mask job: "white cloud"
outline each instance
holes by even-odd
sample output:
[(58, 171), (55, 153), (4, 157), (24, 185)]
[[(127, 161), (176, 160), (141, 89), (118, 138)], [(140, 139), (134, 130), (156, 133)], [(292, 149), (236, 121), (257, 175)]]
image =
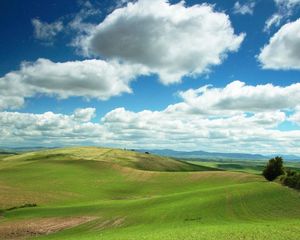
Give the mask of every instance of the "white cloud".
[(57, 21), (52, 23), (42, 22), (41, 20), (37, 19), (32, 19), (32, 24), (34, 28), (34, 35), (36, 39), (41, 40), (47, 42), (51, 42), (57, 34), (63, 30), (63, 25), (62, 21)]
[(300, 144), (295, 144), (295, 139), (300, 140), (300, 131), (292, 131), (284, 132), (275, 129), (280, 124), (287, 120), (285, 113), (279, 110), (273, 110), (255, 113), (250, 115), (242, 112), (229, 116), (220, 112), (217, 116), (207, 116), (193, 112), (188, 112), (180, 108), (173, 108), (170, 106), (162, 111), (150, 111), (132, 112), (122, 108), (115, 109), (107, 114), (102, 119), (102, 125), (108, 132), (113, 133), (112, 139), (120, 144), (130, 147), (167, 148), (185, 150), (195, 150), (204, 149), (210, 151), (224, 151), (224, 149), (230, 152), (246, 152), (263, 153), (288, 152), (299, 153), (299, 148)]
[[(130, 148), (131, 147), (167, 148), (184, 149), (188, 150), (195, 149), (220, 150), (224, 148), (224, 144), (226, 144), (226, 148), (235, 147), (234, 151), (248, 151), (251, 147), (250, 141), (255, 141), (264, 143), (273, 131), (271, 127), (282, 121), (283, 113), (279, 112), (259, 114), (249, 117), (245, 115), (239, 115), (229, 118), (209, 119), (198, 116), (178, 112), (175, 119), (173, 114), (168, 113), (164, 111), (158, 112), (149, 111), (135, 112), (128, 111), (123, 108), (119, 108), (110, 112), (103, 117), (100, 123), (93, 123), (89, 121), (78, 121), (74, 116), (78, 110), (73, 115), (56, 114), (51, 112), (47, 112), (43, 114), (35, 114), (12, 112), (0, 112), (0, 122), (1, 126), (0, 133), (1, 146), (6, 146), (12, 144), (15, 146), (51, 146), (81, 144), (94, 145), (94, 144), (103, 145), (107, 145)], [(248, 144), (248, 148), (242, 149), (243, 144)], [(82, 112), (91, 112), (91, 110), (81, 109)], [(261, 150), (257, 148), (257, 153)]]
[(95, 26), (91, 23), (85, 22), (92, 17), (96, 17), (96, 18), (101, 16), (101, 11), (98, 6), (94, 6), (90, 1), (80, 1), (79, 4), (81, 8), (79, 12), (75, 14), (75, 15), (72, 19), (68, 24), (71, 29), (76, 31), (80, 33), (87, 33)]
[(91, 1), (87, 0), (78, 0), (77, 2), (79, 6), (87, 9), (93, 8), (93, 5)]
[[(77, 3), (80, 9), (77, 13), (66, 15), (61, 17), (57, 20), (51, 23), (44, 22), (36, 18), (31, 20), (32, 24), (34, 28), (34, 34), (35, 38), (42, 41), (46, 45), (50, 44), (51, 45), (58, 34), (63, 31), (65, 35), (73, 37), (74, 34), (83, 34), (88, 33), (94, 26), (93, 22), (101, 18), (101, 14), (100, 5), (98, 2), (92, 2), (88, 0), (78, 0)], [(75, 44), (77, 40), (77, 37), (71, 42), (71, 46)]]
[[(191, 150), (202, 149), (212, 151), (244, 152), (263, 153), (291, 153), (300, 154), (300, 130), (281, 131), (276, 128), (285, 121), (292, 121), (298, 123), (299, 119), (298, 109), (300, 109), (300, 103), (295, 100), (299, 98), (300, 84), (291, 85), (286, 87), (278, 87), (270, 84), (257, 86), (249, 86), (239, 82), (234, 82), (222, 89), (210, 87), (189, 90), (180, 94), (184, 101), (169, 106), (161, 111), (153, 111), (147, 110), (135, 112), (120, 108), (115, 109), (109, 112), (97, 123), (91, 122), (95, 115), (95, 108), (79, 109), (68, 115), (49, 112), (42, 114), (35, 114), (11, 112), (0, 112), (0, 143), (8, 145), (41, 145), (51, 146), (76, 144), (81, 145), (106, 145), (129, 148), (170, 148), (180, 150)], [(286, 116), (285, 109), (290, 109), (296, 113), (290, 117)], [(237, 105), (232, 105), (234, 99)]]
[(274, 0), (277, 6), (286, 7), (284, 8), (290, 9), (296, 7), (299, 3), (300, 5), (300, 0)]
[(262, 64), (263, 68), (268, 69), (295, 69), (300, 70), (300, 51), (299, 53), (300, 45), (300, 18), (294, 22), (288, 23), (281, 27), (279, 31), (271, 38), (269, 42), (261, 51), (258, 57), (259, 60)]
[(129, 2), (133, 2), (137, 0), (116, 0), (115, 7), (116, 8), (118, 8), (126, 6)]
[[(0, 101), (0, 110), (7, 109), (17, 109), (23, 106), (24, 104), (24, 98), (17, 95), (13, 95), (11, 91), (10, 92), (6, 92), (6, 87), (8, 87), (0, 82), (0, 94), (1, 92)], [(0, 80), (1, 82), (1, 78)]]
[(297, 125), (300, 126), (300, 106), (298, 106), (288, 118), (289, 121), (292, 122)]
[(94, 108), (86, 108), (84, 109), (76, 109), (74, 112), (73, 118), (78, 121), (84, 122), (88, 122), (93, 118), (96, 116), (96, 109)]
[(184, 92), (180, 92), (183, 102), (177, 104), (171, 105), (167, 109), (167, 111), (172, 112), (183, 111), (189, 113), (207, 115), (231, 115), (240, 114), (244, 112), (250, 112), (254, 113), (265, 112), (280, 110), (288, 110), (296, 108), (300, 103), (299, 101), (300, 97), (300, 83), (294, 84), (284, 87), (274, 86), (271, 84), (252, 86), (239, 81), (235, 81), (222, 88), (215, 88), (207, 86), (197, 89), (191, 89)]
[(106, 17), (104, 21), (94, 28), (90, 34), (79, 36), (76, 40), (74, 44), (82, 48), (82, 51), (91, 55), (97, 54), (108, 59), (120, 59), (129, 64), (142, 64), (152, 72), (159, 75), (161, 82), (168, 84), (179, 82), (183, 76), (199, 74), (207, 72), (211, 66), (221, 64), (227, 54), (238, 50), (244, 38), (245, 34), (235, 35), (229, 19), (228, 15), (215, 11), (211, 5), (203, 4), (186, 7), (184, 1), (177, 4), (171, 4), (166, 0), (140, 0), (134, 3), (128, 3), (125, 7), (119, 8)]
[(2, 133), (0, 137), (2, 144), (13, 145), (18, 144), (30, 146), (30, 144), (41, 146), (45, 145), (58, 146), (61, 144), (72, 144), (88, 142), (91, 143), (91, 141), (96, 142), (100, 140), (104, 135), (105, 133), (100, 125), (89, 122), (81, 121), (74, 117), (79, 111), (86, 112), (91, 112), (91, 109), (82, 109), (77, 111), (72, 115), (56, 114), (52, 112), (47, 112), (43, 114), (35, 114), (12, 112), (0, 112), (0, 122), (1, 128), (0, 133)]
[(121, 141), (134, 142), (135, 146), (140, 142), (146, 144), (154, 144), (161, 149), (165, 145), (174, 145), (187, 143), (191, 144), (188, 149), (193, 148), (197, 150), (195, 142), (202, 141), (207, 147), (210, 141), (219, 140), (229, 142), (233, 141), (232, 144), (236, 144), (239, 139), (252, 137), (259, 133), (271, 130), (285, 119), (285, 114), (279, 111), (264, 113), (259, 113), (249, 117), (243, 114), (230, 117), (222, 117), (211, 119), (195, 114), (188, 114), (179, 111), (171, 113), (167, 111), (158, 112), (144, 111), (135, 113), (128, 111), (123, 108), (119, 108), (114, 110), (106, 115), (102, 120), (103, 126), (110, 132), (119, 133), (114, 135), (116, 141)]
[(270, 18), (268, 18), (265, 24), (264, 31), (266, 32), (268, 31), (274, 26), (278, 27), (284, 21), (288, 20), (290, 16), (292, 16), (294, 13), (296, 8), (300, 6), (300, 0), (274, 0), (275, 4), (277, 8), (277, 12), (273, 14)]
[(241, 4), (238, 0), (234, 5), (233, 12), (236, 14), (246, 15), (247, 14), (251, 15), (253, 14), (256, 3), (253, 1), (248, 2), (244, 4)]
[(4, 77), (0, 78), (0, 109), (16, 108), (20, 107), (24, 102), (24, 98), (33, 97), (37, 94), (42, 94), (64, 98), (75, 96), (105, 100), (113, 96), (131, 92), (130, 83), (137, 75), (147, 74), (144, 68), (138, 65), (133, 65), (121, 64), (115, 61), (108, 62), (100, 60), (91, 60), (56, 63), (46, 59), (39, 59), (35, 62), (31, 63), (26, 62), (22, 63), (20, 70), (8, 73)]
[(68, 24), (69, 29), (75, 34), (70, 44), (71, 47), (75, 47), (77, 55), (84, 55), (84, 53), (81, 49), (77, 48), (77, 45), (81, 42), (82, 36), (91, 33), (94, 28), (95, 28), (95, 24), (89, 21), (88, 20), (92, 17), (96, 19), (100, 17), (101, 15), (101, 11), (95, 6), (90, 3), (92, 2), (87, 1), (83, 1), (81, 4), (81, 10), (77, 13), (75, 15), (72, 19)]
[(274, 14), (269, 18), (267, 20), (265, 24), (264, 30), (265, 32), (269, 30), (272, 26), (274, 26), (278, 27), (280, 24), (283, 18), (283, 16), (277, 13), (275, 14)]
[[(82, 1), (82, 10), (74, 16), (68, 27), (80, 33), (71, 44), (76, 45), (85, 42), (87, 48), (94, 50), (108, 60), (99, 60), (93, 59), (81, 61), (55, 62), (42, 58), (34, 62), (22, 62), (20, 70), (10, 72), (0, 78), (0, 109), (13, 109), (20, 108), (25, 103), (25, 99), (41, 94), (63, 98), (75, 96), (105, 100), (118, 95), (131, 92), (130, 82), (140, 75), (158, 74), (164, 84), (179, 82), (183, 76), (200, 74), (209, 71), (210, 66), (220, 64), (226, 56), (228, 52), (237, 51), (245, 34), (235, 35), (229, 19), (226, 14), (215, 11), (212, 6), (204, 4), (186, 7), (184, 2), (172, 5), (166, 0), (157, 0), (151, 1), (141, 0), (133, 3), (125, 1), (122, 2), (122, 7), (115, 10), (98, 26), (85, 22), (85, 20), (100, 13), (89, 1)], [(49, 41), (55, 37), (63, 28), (63, 24), (60, 20), (53, 23), (44, 23), (37, 19), (33, 19), (36, 37), (42, 40)]]

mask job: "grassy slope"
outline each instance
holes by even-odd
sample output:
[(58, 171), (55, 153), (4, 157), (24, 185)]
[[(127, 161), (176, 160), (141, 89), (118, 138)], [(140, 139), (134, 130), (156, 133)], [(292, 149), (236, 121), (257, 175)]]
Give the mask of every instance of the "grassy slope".
[[(5, 213), (6, 221), (14, 221), (18, 219), (65, 216), (99, 216), (98, 220), (83, 225), (79, 227), (44, 237), (40, 239), (234, 239), (297, 239), (300, 235), (300, 200), (299, 193), (274, 183), (268, 183), (258, 176), (244, 173), (230, 172), (177, 172), (181, 170), (202, 170), (196, 167), (166, 158), (126, 151), (95, 148), (66, 149), (52, 150), (25, 154), (4, 158), (0, 163), (0, 208), (5, 208), (20, 205), (26, 202), (37, 203), (39, 207), (14, 210)], [(174, 172), (157, 172), (165, 170)], [(117, 226), (118, 221), (123, 224)]]

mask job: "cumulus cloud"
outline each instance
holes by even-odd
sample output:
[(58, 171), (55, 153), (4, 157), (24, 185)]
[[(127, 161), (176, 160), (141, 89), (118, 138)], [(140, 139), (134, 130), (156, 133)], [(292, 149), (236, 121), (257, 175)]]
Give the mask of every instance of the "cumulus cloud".
[[(210, 150), (219, 150), (224, 149), (224, 144), (228, 150), (232, 147), (232, 151), (249, 151), (254, 144), (263, 143), (269, 138), (271, 133), (277, 133), (271, 128), (282, 120), (284, 114), (280, 112), (266, 113), (254, 115), (249, 117), (243, 114), (227, 118), (210, 119), (201, 117), (203, 116), (177, 112), (177, 117), (165, 111), (152, 111), (132, 112), (122, 108), (117, 108), (104, 116), (99, 123), (94, 123), (87, 121), (88, 117), (82, 121), (74, 116), (83, 115), (94, 111), (90, 109), (84, 109), (76, 110), (72, 115), (56, 114), (52, 112), (47, 112), (43, 114), (35, 114), (12, 112), (0, 112), (0, 122), (1, 126), (0, 133), (1, 146), (6, 146), (13, 143), (16, 146), (32, 145), (47, 146), (86, 144), (87, 145), (106, 145), (130, 148), (145, 147), (152, 148), (172, 148), (189, 150), (203, 148)], [(248, 148), (242, 149), (243, 144), (248, 144)], [(279, 144), (283, 141), (278, 139)], [(285, 140), (288, 138), (280, 136)], [(256, 148), (257, 152), (262, 151)]]
[(300, 19), (293, 22), (288, 23), (281, 27), (278, 32), (276, 32), (267, 45), (263, 47), (258, 57), (259, 61), (262, 63), (262, 67), (266, 69), (295, 69), (300, 70), (300, 51), (299, 53), (300, 45)]
[(96, 60), (72, 61), (60, 63), (56, 63), (46, 59), (39, 59), (35, 62), (24, 62), (18, 71), (11, 72), (0, 78), (0, 109), (17, 108), (23, 105), (25, 98), (33, 97), (37, 94), (42, 94), (64, 98), (75, 96), (105, 100), (113, 96), (131, 92), (130, 84), (138, 75), (147, 74), (147, 71), (142, 67), (138, 65), (133, 65), (121, 64), (116, 61), (107, 62), (102, 60)]
[[(98, 6), (93, 5), (90, 1), (80, 1), (80, 7), (81, 7), (80, 11), (75, 14), (71, 20), (67, 23), (68, 28), (75, 36), (76, 37), (72, 36), (73, 39), (71, 41), (70, 46), (75, 47), (77, 55), (84, 55), (84, 52), (80, 49), (76, 47), (81, 40), (83, 35), (89, 34), (94, 29), (95, 25), (94, 21), (99, 19), (101, 16), (101, 11)], [(92, 22), (89, 20), (93, 19), (93, 21)]]
[(227, 14), (216, 12), (211, 5), (204, 4), (187, 7), (183, 1), (177, 4), (171, 4), (166, 0), (140, 0), (134, 3), (129, 3), (125, 6), (117, 9), (107, 16), (104, 21), (94, 28), (89, 34), (80, 36), (76, 40), (76, 45), (82, 49), (87, 55), (92, 55), (96, 54), (107, 59), (119, 59), (129, 64), (141, 64), (148, 68), (150, 72), (158, 74), (162, 83), (169, 84), (181, 81), (182, 77), (188, 75), (202, 74), (208, 71), (211, 66), (221, 64), (227, 54), (238, 50), (244, 38), (244, 34), (236, 35)]
[(83, 122), (88, 122), (93, 118), (96, 116), (96, 109), (94, 108), (86, 108), (84, 109), (77, 109), (74, 111), (73, 118), (78, 121)]
[(248, 2), (244, 4), (242, 4), (238, 1), (234, 4), (233, 11), (236, 14), (246, 15), (247, 14), (251, 15), (253, 14), (256, 3), (253, 1)]
[[(299, 99), (300, 85), (296, 84), (285, 87), (274, 86), (270, 84), (254, 86), (249, 86), (241, 82), (234, 82), (223, 88), (204, 87), (197, 89), (191, 89), (180, 94), (182, 101), (176, 104), (171, 105), (160, 111), (145, 110), (138, 112), (129, 111), (124, 108), (117, 108), (104, 115), (100, 121), (95, 122), (95, 108), (77, 109), (70, 115), (49, 112), (42, 114), (35, 114), (11, 112), (0, 112), (0, 143), (9, 145), (11, 143), (18, 145), (30, 144), (35, 145), (44, 145), (48, 146), (81, 144), (92, 145), (96, 144), (130, 148), (168, 148), (186, 150), (204, 149), (210, 151), (222, 151), (226, 149), (230, 152), (283, 153), (292, 153), (299, 154), (300, 144), (300, 130), (283, 131), (278, 129), (279, 125), (287, 121), (299, 123), (299, 115), (300, 103), (296, 101)], [(291, 116), (287, 116), (286, 109), (296, 112)]]
[[(286, 132), (277, 130), (278, 125), (288, 120), (284, 111), (285, 108), (294, 108), (298, 103), (289, 102), (284, 105), (270, 106), (260, 106), (259, 97), (263, 105), (267, 102), (266, 97), (270, 100), (276, 100), (274, 96), (269, 95), (265, 97), (263, 91), (267, 88), (272, 90), (278, 88), (271, 85), (250, 87), (240, 84), (234, 83), (226, 89), (210, 89), (206, 87), (189, 91), (182, 93), (183, 101), (179, 103), (172, 105), (161, 111), (151, 111), (147, 110), (139, 112), (134, 112), (121, 108), (116, 109), (108, 113), (102, 118), (101, 123), (106, 130), (111, 133), (119, 133), (112, 136), (115, 141), (133, 147), (145, 146), (149, 148), (168, 148), (186, 150), (205, 149), (211, 151), (222, 151), (226, 148), (229, 151), (240, 152), (253, 152), (268, 153), (281, 151), (299, 153), (298, 148), (300, 144), (295, 144), (295, 140), (300, 138), (300, 131), (296, 130)], [(217, 105), (224, 100), (228, 99), (235, 97), (237, 102), (242, 102), (242, 104), (233, 108), (237, 111), (228, 114), (228, 110), (232, 111), (233, 106), (229, 105), (227, 109)], [(206, 92), (210, 90), (210, 93), (201, 95), (199, 102), (199, 92)], [(250, 93), (244, 100), (242, 94), (248, 91)], [(213, 100), (212, 94), (218, 100), (212, 104), (209, 102)], [(257, 98), (255, 102), (251, 104), (251, 97)], [(203, 114), (203, 104), (205, 107), (205, 114)], [(232, 96), (235, 92), (238, 92), (236, 96)], [(206, 115), (209, 111), (213, 115)], [(239, 89), (245, 86), (245, 89)], [(283, 91), (289, 91), (284, 88)], [(281, 99), (281, 95), (277, 97)]]
[(57, 34), (63, 30), (63, 22), (61, 21), (56, 21), (52, 23), (50, 23), (44, 22), (38, 19), (32, 19), (32, 24), (34, 28), (34, 34), (35, 38), (42, 41), (49, 42), (53, 41), (53, 40)]
[[(150, 111), (134, 112), (128, 111), (123, 108), (113, 110), (102, 119), (103, 126), (110, 132), (119, 133), (114, 135), (114, 140), (118, 142), (124, 142), (136, 147), (140, 146), (144, 146), (157, 148), (196, 149), (202, 148), (214, 151), (230, 148), (234, 151), (249, 151), (251, 147), (264, 142), (270, 137), (269, 133), (273, 131), (273, 127), (285, 120), (285, 114), (279, 111), (264, 113), (260, 113), (249, 116), (242, 114), (229, 117), (208, 118), (195, 114), (188, 114), (178, 111), (175, 113), (166, 111), (156, 112)], [(250, 143), (252, 138), (252, 146), (250, 144), (242, 150), (242, 145)]]
[(300, 126), (300, 106), (297, 107), (293, 110), (288, 118), (289, 121), (299, 126)]
[[(165, 84), (180, 82), (183, 76), (191, 76), (209, 71), (210, 66), (221, 64), (228, 52), (237, 51), (245, 34), (235, 35), (228, 16), (224, 13), (216, 12), (211, 5), (204, 4), (187, 7), (183, 1), (177, 4), (171, 4), (166, 0), (156, 0), (152, 1), (141, 0), (137, 1), (120, 1), (120, 7), (107, 16), (98, 26), (85, 22), (89, 17), (99, 15), (100, 11), (94, 8), (89, 1), (81, 1), (82, 10), (72, 18), (67, 27), (80, 33), (71, 43), (100, 55), (102, 60), (92, 59), (81, 61), (55, 62), (41, 58), (34, 62), (23, 62), (19, 70), (10, 72), (0, 78), (0, 109), (16, 109), (23, 106), (26, 99), (41, 94), (62, 98), (75, 96), (105, 100), (118, 95), (131, 92), (130, 82), (141, 75), (158, 74), (161, 81)], [(46, 23), (34, 18), (32, 22), (35, 28), (35, 34), (38, 39), (48, 41), (52, 40), (64, 27), (62, 22)]]
[(167, 108), (167, 111), (172, 112), (183, 111), (189, 113), (207, 115), (233, 115), (248, 112), (256, 113), (280, 110), (288, 110), (296, 108), (300, 103), (299, 101), (300, 97), (300, 83), (293, 84), (289, 86), (283, 87), (275, 86), (271, 84), (252, 86), (239, 81), (235, 81), (222, 88), (214, 88), (210, 86), (202, 87), (198, 89), (192, 89), (178, 93), (184, 101), (177, 104), (171, 105)]
[(90, 141), (96, 142), (101, 140), (105, 133), (100, 125), (92, 123), (88, 121), (86, 123), (87, 118), (83, 119), (85, 121), (78, 121), (78, 112), (80, 116), (83, 113), (92, 112), (91, 109), (77, 109), (73, 115), (56, 114), (52, 112), (48, 112), (41, 114), (36, 114), (13, 112), (0, 112), (0, 124), (1, 126), (0, 135), (1, 142), (9, 145), (11, 142), (15, 147), (15, 144), (28, 145), (32, 144), (42, 146), (42, 145), (57, 146), (61, 144), (70, 144), (83, 143), (87, 141), (92, 142)]

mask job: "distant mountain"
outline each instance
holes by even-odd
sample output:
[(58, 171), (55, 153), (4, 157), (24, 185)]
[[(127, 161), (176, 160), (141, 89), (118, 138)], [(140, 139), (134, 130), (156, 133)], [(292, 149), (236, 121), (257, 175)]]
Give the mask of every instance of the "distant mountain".
[(38, 147), (20, 147), (4, 148), (0, 148), (0, 152), (3, 153), (16, 153), (25, 152), (36, 151), (48, 149), (53, 149), (58, 147), (42, 147), (36, 146)]
[[(141, 152), (147, 152), (158, 155), (179, 158), (193, 158), (193, 159), (197, 158), (201, 159), (218, 160), (224, 159), (229, 160), (227, 159), (238, 160), (267, 160), (276, 156), (280, 156), (284, 158), (284, 160), (291, 161), (300, 161), (300, 156), (287, 154), (279, 154), (265, 155), (259, 154), (237, 153), (227, 153), (217, 152), (195, 151), (178, 151), (167, 149), (151, 149), (153, 150), (145, 149), (136, 149), (136, 151)], [(0, 148), (0, 153), (19, 153), (23, 152), (36, 151), (48, 149), (54, 149), (59, 147), (42, 147), (36, 146), (38, 147), (26, 147), (4, 148)]]
[(278, 154), (280, 155), (267, 155), (268, 158), (272, 158), (276, 156), (280, 156), (284, 158), (283, 159), (290, 161), (300, 161), (300, 156), (295, 155), (291, 155), (285, 154), (287, 155), (282, 155)]
[(179, 158), (193, 158), (214, 159), (223, 159), (244, 160), (267, 160), (275, 156), (282, 156), (285, 160), (294, 161), (300, 161), (300, 156), (292, 155), (266, 155), (258, 154), (236, 153), (226, 153), (216, 152), (194, 151), (176, 151), (168, 149), (164, 149), (160, 150), (158, 149), (146, 150), (141, 149), (136, 151), (146, 152), (146, 151), (154, 154)]

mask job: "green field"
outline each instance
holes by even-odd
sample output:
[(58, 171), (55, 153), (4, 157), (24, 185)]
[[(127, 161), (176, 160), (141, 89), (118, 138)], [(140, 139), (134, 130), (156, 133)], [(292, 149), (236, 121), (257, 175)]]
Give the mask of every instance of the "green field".
[[(185, 159), (185, 161), (195, 165), (204, 166), (221, 170), (225, 170), (243, 172), (251, 173), (256, 174), (261, 174), (267, 163), (267, 161), (265, 160), (234, 160), (226, 159), (222, 160), (218, 159), (214, 160), (215, 159)], [(300, 172), (300, 164), (299, 162), (285, 161), (284, 166), (289, 169), (292, 169), (296, 171)]]
[[(205, 239), (209, 240), (218, 239), (269, 239), (300, 239), (300, 193), (276, 183), (267, 182), (260, 175), (243, 172), (227, 171), (218, 171), (211, 165), (204, 166), (178, 161), (168, 158), (130, 151), (90, 147), (78, 148), (58, 149), (0, 157), (0, 164), (0, 239), (98, 239), (128, 239), (132, 240), (185, 239)], [(62, 231), (44, 231), (49, 235), (44, 235), (35, 228), (50, 228), (55, 223), (72, 221), (70, 219), (89, 219), (81, 224), (75, 224), (59, 229)], [(24, 204), (37, 204), (37, 207), (24, 207)]]

